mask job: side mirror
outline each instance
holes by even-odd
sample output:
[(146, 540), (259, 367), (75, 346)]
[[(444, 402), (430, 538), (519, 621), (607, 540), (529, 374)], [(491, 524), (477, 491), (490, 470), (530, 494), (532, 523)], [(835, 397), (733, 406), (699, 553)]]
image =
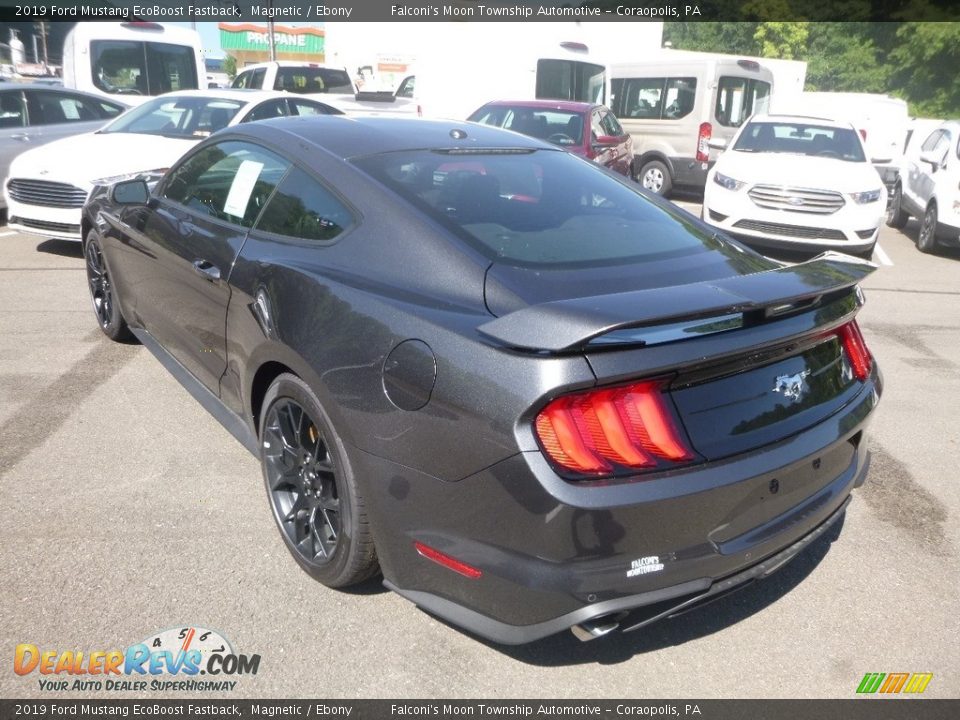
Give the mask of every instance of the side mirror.
[(110, 198), (112, 202), (121, 205), (146, 205), (151, 195), (146, 182), (141, 179), (134, 179), (116, 183), (110, 190)]
[(621, 140), (617, 136), (602, 135), (594, 137), (593, 142), (594, 146), (600, 146), (607, 147), (617, 145)]
[(922, 151), (919, 157), (920, 161), (928, 163), (931, 165), (933, 170), (935, 170), (941, 165), (943, 158), (940, 154), (930, 150), (926, 151)]
[(727, 140), (724, 138), (711, 138), (707, 143), (709, 148), (722, 151), (727, 148)]

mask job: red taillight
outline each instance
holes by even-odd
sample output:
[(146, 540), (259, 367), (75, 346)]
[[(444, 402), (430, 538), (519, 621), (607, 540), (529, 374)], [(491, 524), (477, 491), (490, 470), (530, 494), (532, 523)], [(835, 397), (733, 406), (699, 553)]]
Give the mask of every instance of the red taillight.
[(482, 576), (482, 571), (458, 560), (438, 550), (419, 542), (414, 542), (414, 546), (417, 552), (422, 556), (471, 579), (477, 579)]
[(692, 460), (694, 455), (687, 445), (662, 392), (663, 383), (656, 381), (646, 381), (622, 387), (596, 390), (564, 396), (551, 401), (538, 415), (535, 422), (536, 433), (547, 456), (564, 469), (590, 475), (605, 475), (628, 469), (637, 470), (661, 469)]
[(860, 128), (859, 133), (861, 137), (864, 142), (867, 140), (867, 133), (866, 129), (861, 129)]
[(709, 142), (712, 136), (712, 124), (708, 122), (702, 122), (699, 127), (698, 139), (696, 157), (696, 162), (709, 162)]
[(863, 381), (869, 377), (872, 369), (872, 356), (867, 346), (860, 330), (855, 320), (842, 326), (836, 331), (849, 361), (854, 374), (858, 380)]

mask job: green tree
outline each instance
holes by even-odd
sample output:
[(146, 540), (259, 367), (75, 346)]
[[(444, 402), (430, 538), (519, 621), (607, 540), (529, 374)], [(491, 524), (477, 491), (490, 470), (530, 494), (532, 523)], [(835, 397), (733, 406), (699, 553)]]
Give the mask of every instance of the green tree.
[(763, 22), (758, 24), (753, 36), (759, 47), (759, 56), (764, 57), (793, 60), (805, 57), (807, 52), (807, 45), (810, 22)]
[(237, 73), (237, 62), (236, 58), (229, 54), (225, 56), (223, 66), (224, 71), (232, 81), (235, 77)]
[(938, 117), (948, 117), (960, 114), (960, 74), (956, 71), (960, 64), (960, 23), (934, 22), (904, 22), (896, 32), (896, 45), (888, 55), (895, 68), (891, 74), (891, 84), (911, 103), (911, 114)]

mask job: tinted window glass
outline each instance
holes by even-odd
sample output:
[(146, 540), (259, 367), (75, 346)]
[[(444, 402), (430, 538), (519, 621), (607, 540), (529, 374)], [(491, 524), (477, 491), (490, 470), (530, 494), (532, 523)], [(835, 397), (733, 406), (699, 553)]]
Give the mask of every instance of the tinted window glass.
[(743, 131), (733, 146), (733, 150), (745, 152), (765, 152), (798, 154), (812, 156), (832, 157), (854, 162), (865, 162), (865, 157), (859, 136), (853, 129), (785, 122), (751, 122)]
[(273, 191), (289, 167), (288, 163), (278, 156), (257, 146), (242, 142), (228, 141), (211, 145), (193, 155), (173, 170), (165, 181), (160, 195), (200, 214), (245, 227), (251, 227)]
[(21, 127), (25, 125), (26, 115), (21, 91), (12, 91), (10, 92), (0, 92), (0, 129)]
[(65, 93), (38, 91), (28, 91), (26, 94), (31, 125), (45, 125), (92, 121), (117, 115), (120, 110), (119, 106)]
[(193, 47), (165, 43), (130, 41), (92, 41), (91, 46), (91, 65), (94, 84), (103, 91), (114, 94), (155, 95), (173, 91), (199, 88)]
[(227, 126), (237, 113), (246, 103), (234, 100), (197, 96), (184, 96), (180, 97), (162, 97), (146, 102), (104, 128), (101, 133), (134, 133), (160, 135), (184, 138), (203, 138)]
[(252, 71), (247, 71), (239, 74), (234, 80), (231, 87), (236, 88), (250, 88), (253, 74)]
[(663, 117), (667, 119), (677, 119), (682, 118), (690, 114), (694, 108), (696, 97), (696, 80), (692, 78), (672, 78), (667, 81), (663, 105)]
[(307, 240), (330, 241), (354, 223), (351, 212), (319, 183), (301, 170), (294, 168), (284, 180), (269, 202), (257, 224), (257, 229), (267, 232)]
[(354, 91), (353, 84), (347, 72), (341, 69), (312, 67), (279, 67), (277, 74), (274, 89), (298, 93), (347, 93), (352, 94)]
[(644, 78), (627, 80), (619, 79), (614, 81), (614, 90), (617, 106), (617, 111), (621, 117), (648, 119), (657, 119), (661, 118), (662, 101), (665, 78)]
[(286, 116), (288, 114), (285, 99), (278, 99), (262, 103), (256, 107), (248, 114), (244, 118), (241, 122), (251, 122)]
[(468, 120), (484, 124), (501, 127), (533, 137), (550, 141), (558, 145), (569, 145), (580, 144), (583, 138), (583, 117), (578, 113), (558, 110), (533, 108), (521, 106), (488, 105), (475, 112)]
[(543, 59), (537, 62), (536, 99), (554, 99), (601, 103), (605, 102), (605, 70), (603, 66), (578, 61)]
[(610, 136), (619, 137), (625, 134), (621, 126), (615, 116), (610, 111), (601, 111), (601, 124), (606, 134)]
[(766, 112), (769, 108), (770, 84), (765, 82), (741, 77), (720, 77), (718, 87), (715, 114), (717, 121), (722, 125), (732, 127), (739, 127), (747, 118), (756, 113)]
[(921, 148), (921, 151), (928, 151), (932, 150), (940, 139), (944, 131), (938, 129), (933, 132), (924, 142)]
[(637, 190), (568, 153), (549, 150), (492, 154), (418, 151), (386, 153), (353, 161), (361, 168), (494, 260), (529, 266), (602, 265), (689, 252), (711, 242), (693, 223), (654, 204)]

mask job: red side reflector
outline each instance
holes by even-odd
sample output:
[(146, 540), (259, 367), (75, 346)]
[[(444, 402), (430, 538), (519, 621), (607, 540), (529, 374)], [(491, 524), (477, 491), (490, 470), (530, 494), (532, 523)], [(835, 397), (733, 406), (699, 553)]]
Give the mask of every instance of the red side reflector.
[(553, 400), (538, 415), (535, 422), (535, 430), (544, 451), (551, 460), (565, 469), (592, 476), (612, 474), (618, 469), (642, 470), (661, 469), (692, 460), (694, 455), (687, 445), (662, 392), (662, 382), (646, 381), (626, 386), (596, 390), (568, 395)]
[(699, 127), (696, 157), (696, 162), (709, 162), (709, 142), (712, 136), (712, 124), (708, 122), (703, 122)]
[(417, 552), (422, 556), (471, 579), (476, 579), (482, 576), (482, 571), (441, 552), (422, 543), (418, 542), (414, 542), (414, 546)]
[(867, 139), (867, 133), (866, 129), (860, 129), (859, 132), (864, 143)]
[(850, 362), (855, 377), (861, 381), (865, 381), (870, 375), (872, 368), (872, 356), (867, 346), (860, 330), (855, 320), (837, 329), (836, 333)]

